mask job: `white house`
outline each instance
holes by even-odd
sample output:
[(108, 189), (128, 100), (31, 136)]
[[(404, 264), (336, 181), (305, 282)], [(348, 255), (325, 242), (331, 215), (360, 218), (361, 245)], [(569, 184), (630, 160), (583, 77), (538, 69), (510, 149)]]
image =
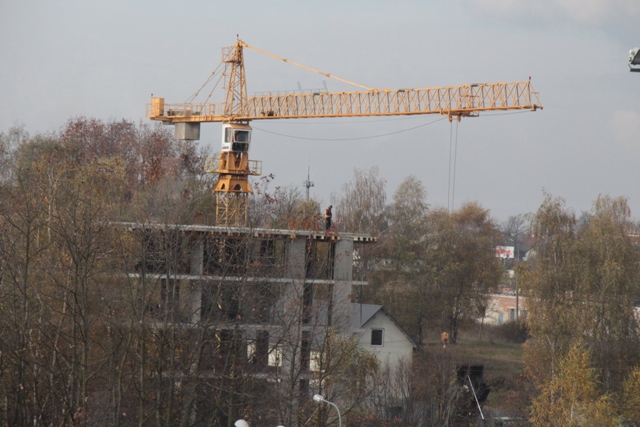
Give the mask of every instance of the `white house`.
[(381, 363), (387, 363), (392, 367), (396, 366), (402, 359), (411, 363), (413, 352), (419, 348), (415, 343), (383, 306), (378, 305), (352, 303), (351, 308), (350, 319), (352, 332), (358, 337), (360, 347), (375, 354)]

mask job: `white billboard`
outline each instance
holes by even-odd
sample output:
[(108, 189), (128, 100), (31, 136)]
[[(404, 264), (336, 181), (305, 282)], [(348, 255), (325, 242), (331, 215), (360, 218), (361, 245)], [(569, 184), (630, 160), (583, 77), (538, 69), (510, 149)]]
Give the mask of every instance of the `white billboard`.
[(496, 246), (495, 251), (495, 256), (500, 258), (509, 259), (513, 259), (514, 257), (514, 247), (512, 246)]

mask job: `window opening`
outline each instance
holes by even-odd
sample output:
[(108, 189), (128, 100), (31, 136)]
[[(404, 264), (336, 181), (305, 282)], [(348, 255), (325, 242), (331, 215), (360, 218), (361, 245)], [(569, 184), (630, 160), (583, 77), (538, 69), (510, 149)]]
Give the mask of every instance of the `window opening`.
[(374, 346), (382, 346), (383, 344), (383, 330), (381, 329), (372, 329), (371, 332), (371, 345)]

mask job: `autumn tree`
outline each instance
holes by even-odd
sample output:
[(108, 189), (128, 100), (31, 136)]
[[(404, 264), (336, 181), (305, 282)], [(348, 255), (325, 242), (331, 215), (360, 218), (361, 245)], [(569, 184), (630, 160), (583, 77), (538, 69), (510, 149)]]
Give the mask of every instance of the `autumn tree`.
[[(323, 230), (318, 202), (305, 200), (295, 187), (258, 191), (251, 226), (316, 230), (309, 239), (289, 234), (227, 234), (188, 225), (206, 223), (216, 208), (210, 190), (211, 176), (203, 173), (205, 152), (193, 144), (174, 140), (165, 126), (136, 125), (125, 120), (105, 122), (80, 117), (70, 120), (60, 131), (31, 137), (19, 129), (0, 136), (0, 225), (4, 233), (0, 246), (0, 393), (3, 425), (46, 425), (165, 426), (216, 425), (230, 427), (237, 416), (268, 423), (303, 424), (310, 419), (336, 421), (309, 399), (309, 391), (319, 391), (340, 402), (352, 423), (366, 422), (379, 363), (342, 330), (333, 314), (336, 263), (342, 261), (336, 251), (341, 235)], [(406, 179), (388, 208), (385, 204), (384, 181), (374, 169), (356, 173), (356, 185), (344, 189), (361, 193), (357, 204), (345, 207), (341, 218), (358, 232), (379, 233), (381, 251), (372, 268), (372, 297), (385, 304), (422, 343), (428, 330), (447, 328), (456, 331), (461, 320), (472, 316), (476, 298), (490, 284), (494, 258), (484, 258), (493, 227), (487, 211), (472, 203), (453, 213), (428, 208), (424, 186), (414, 176)], [(409, 369), (406, 365), (396, 391), (410, 395)], [(349, 305), (349, 289), (341, 282), (340, 301)], [(420, 419), (425, 410), (416, 407), (410, 422)], [(298, 253), (286, 245), (296, 243)]]
[(514, 246), (514, 263), (519, 262), (522, 245), (528, 226), (525, 214), (519, 214), (514, 216), (509, 216), (500, 226), (500, 230), (504, 237), (506, 244)]
[(450, 215), (453, 222), (453, 240), (444, 239), (443, 243), (447, 245), (446, 253), (450, 253), (449, 268), (442, 282), (446, 287), (445, 294), (449, 302), (447, 310), (451, 308), (450, 320), (451, 340), (456, 343), (460, 321), (466, 319), (479, 317), (488, 290), (495, 287), (501, 278), (501, 270), (494, 255), (494, 248), (499, 238), (497, 227), (491, 218), (488, 211), (476, 203), (467, 203)]
[(364, 289), (363, 299), (373, 303), (382, 304), (390, 311), (414, 338), (418, 344), (422, 344), (425, 334), (424, 327), (430, 308), (428, 302), (430, 278), (425, 270), (428, 268), (425, 263), (425, 251), (427, 247), (427, 236), (429, 232), (427, 194), (423, 184), (414, 176), (409, 176), (401, 184), (393, 196), (393, 201), (389, 209), (390, 228), (387, 236), (381, 238), (382, 247), (379, 253), (379, 259), (373, 263), (373, 269), (370, 279), (370, 285)]
[(199, 180), (197, 163), (203, 161), (193, 147), (176, 142), (160, 127), (135, 126), (125, 121), (108, 123), (81, 118), (70, 120), (60, 133), (42, 134), (31, 137), (19, 128), (0, 135), (3, 178), (0, 184), (0, 220), (4, 238), (0, 245), (0, 293), (4, 301), (0, 322), (5, 333), (1, 346), (0, 370), (4, 373), (0, 388), (5, 404), (2, 409), (5, 425), (88, 425), (99, 419), (112, 420), (113, 425), (122, 425), (129, 411), (130, 393), (135, 384), (127, 368), (138, 365), (133, 343), (140, 342), (138, 324), (127, 308), (137, 305), (139, 294), (127, 292), (121, 269), (126, 252), (117, 250), (123, 234), (111, 221), (130, 219), (145, 198), (139, 196), (154, 187), (166, 190), (167, 198), (176, 202), (162, 205), (179, 207), (181, 220), (194, 221), (194, 191), (184, 191), (204, 186)]
[(40, 191), (45, 185), (36, 167), (25, 170), (17, 170), (12, 162), (7, 174), (12, 179), (2, 182), (0, 189), (0, 221), (3, 237), (0, 243), (0, 292), (2, 303), (0, 322), (3, 331), (0, 351), (3, 356), (0, 360), (2, 373), (1, 392), (6, 403), (2, 410), (5, 425), (29, 424), (34, 419), (42, 416), (36, 404), (42, 401), (38, 394), (43, 376), (35, 362), (42, 350), (32, 336), (33, 330), (37, 333), (39, 320), (42, 319), (39, 300), (39, 289), (46, 278), (45, 255), (50, 245), (47, 235), (46, 220), (47, 203)]
[[(532, 228), (535, 237), (534, 256), (526, 265), (521, 265), (519, 277), (527, 298), (528, 324), (531, 336), (525, 345), (526, 372), (543, 397), (553, 399), (565, 378), (567, 365), (576, 361), (578, 351), (588, 355), (588, 376), (582, 379), (593, 387), (585, 392), (595, 399), (599, 396), (605, 396), (611, 409), (631, 420), (635, 417), (628, 404), (632, 399), (637, 369), (640, 363), (638, 356), (638, 327), (635, 305), (639, 290), (637, 266), (639, 254), (630, 237), (633, 225), (626, 199), (601, 196), (593, 203), (592, 210), (578, 220), (573, 212), (566, 207), (564, 201), (547, 194), (543, 203), (533, 218)], [(535, 401), (540, 404), (533, 414), (535, 419), (540, 419), (543, 404), (540, 397)]]
[[(2, 185), (3, 196), (0, 205), (0, 223), (4, 225), (6, 239), (1, 252), (4, 271), (1, 290), (13, 304), (6, 307), (0, 320), (5, 325), (20, 322), (3, 353), (13, 355), (9, 361), (12, 366), (30, 366), (8, 372), (9, 395), (15, 396), (15, 407), (7, 408), (7, 418), (21, 424), (26, 420), (66, 424), (74, 422), (83, 425), (87, 423), (94, 390), (100, 387), (100, 372), (111, 347), (103, 339), (102, 328), (112, 320), (112, 313), (104, 304), (108, 289), (101, 287), (105, 283), (103, 274), (109, 270), (109, 258), (112, 230), (107, 223), (120, 198), (123, 174), (118, 162), (112, 159), (97, 159), (88, 165), (69, 161), (69, 150), (53, 136), (37, 136), (16, 146), (10, 166), (12, 179)], [(11, 351), (12, 345), (18, 345), (21, 351)]]
[[(318, 324), (314, 326), (316, 340), (312, 354), (314, 367), (313, 378), (310, 385), (310, 393), (299, 393), (299, 390), (295, 390), (300, 402), (297, 415), (290, 422), (300, 425), (313, 420), (317, 426), (338, 425), (338, 418), (336, 412), (326, 405), (319, 405), (310, 399), (312, 394), (320, 394), (326, 399), (339, 405), (342, 416), (343, 424), (359, 424), (369, 417), (371, 408), (370, 404), (370, 396), (378, 378), (378, 371), (380, 363), (376, 356), (360, 346), (356, 338), (352, 334), (339, 332), (337, 327), (324, 324)], [(297, 373), (300, 377), (304, 374), (304, 370)]]
[(589, 347), (595, 367), (607, 391), (620, 391), (628, 372), (640, 362), (637, 357), (638, 327), (634, 311), (634, 303), (638, 296), (637, 250), (628, 236), (631, 225), (630, 212), (625, 199), (602, 196), (595, 201), (588, 221), (583, 221), (578, 228), (574, 213), (565, 208), (562, 199), (552, 199), (549, 195), (534, 217), (535, 257), (527, 267), (522, 269), (521, 282), (527, 294), (528, 323), (532, 338), (526, 347), (533, 353), (529, 367), (535, 378), (542, 379), (553, 375), (557, 360), (565, 354), (576, 339), (582, 339)]
[(250, 200), (249, 226), (256, 228), (297, 229), (315, 230), (319, 231), (324, 229), (321, 224), (320, 205), (318, 201), (314, 199), (305, 200), (299, 187), (289, 186), (271, 186), (275, 177), (268, 174), (253, 184), (254, 190), (254, 195)]
[[(104, 122), (97, 119), (79, 117), (69, 120), (56, 137), (67, 161), (80, 165), (86, 165), (107, 159), (118, 162), (124, 170), (124, 186), (121, 192), (122, 201), (126, 203), (133, 201), (146, 206), (147, 212), (152, 214), (162, 208), (161, 204), (164, 200), (157, 200), (156, 193), (160, 192), (165, 196), (169, 195), (183, 204), (183, 223), (211, 221), (215, 216), (214, 202), (211, 190), (215, 177), (211, 174), (206, 174), (204, 166), (209, 150), (197, 147), (192, 141), (176, 141), (169, 129), (159, 124), (151, 125), (144, 124), (138, 125), (126, 120)], [(121, 216), (131, 219), (136, 211), (135, 207), (129, 215), (124, 208)]]
[(525, 346), (525, 358), (531, 355), (527, 362), (527, 369), (534, 383), (540, 384), (555, 374), (558, 368), (558, 361), (569, 351), (576, 324), (585, 321), (581, 305), (573, 303), (579, 281), (579, 267), (572, 262), (577, 260), (577, 246), (575, 228), (576, 221), (573, 213), (567, 210), (562, 199), (553, 199), (548, 194), (533, 218), (532, 230), (536, 240), (530, 262), (527, 266), (521, 265), (518, 274), (520, 284), (527, 298), (527, 321), (531, 337)]
[(386, 196), (386, 181), (380, 176), (379, 167), (373, 167), (367, 170), (355, 168), (352, 181), (343, 185), (342, 192), (336, 199), (336, 220), (340, 225), (342, 231), (351, 232), (369, 233), (373, 236), (378, 236), (388, 228)]
[(635, 367), (628, 375), (625, 380), (623, 391), (620, 396), (620, 397), (614, 404), (619, 408), (623, 425), (640, 425), (640, 367)]
[(487, 290), (497, 284), (500, 278), (500, 268), (494, 256), (494, 246), (501, 239), (498, 230), (488, 211), (475, 203), (467, 203), (453, 213), (439, 207), (430, 209), (426, 201), (426, 191), (419, 180), (410, 176), (401, 185), (395, 194), (389, 211), (390, 227), (389, 237), (384, 241), (387, 262), (378, 268), (371, 278), (374, 302), (382, 302), (421, 345), (427, 331), (436, 332), (449, 331), (451, 342), (456, 342), (462, 320), (477, 318), (482, 308)]
[(620, 426), (620, 420), (610, 395), (601, 393), (598, 388), (598, 377), (596, 371), (591, 365), (590, 354), (588, 350), (577, 341), (565, 356), (559, 361), (557, 373), (542, 387), (541, 392), (533, 401), (531, 409), (531, 423), (533, 427), (555, 425), (570, 426)]

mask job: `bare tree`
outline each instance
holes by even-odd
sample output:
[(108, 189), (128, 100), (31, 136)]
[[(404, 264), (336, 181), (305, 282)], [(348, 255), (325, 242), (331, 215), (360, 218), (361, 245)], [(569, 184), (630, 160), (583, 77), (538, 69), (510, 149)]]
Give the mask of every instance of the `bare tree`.
[(520, 258), (520, 254), (521, 244), (527, 230), (528, 224), (526, 215), (522, 214), (508, 217), (508, 219), (501, 224), (500, 229), (505, 239), (508, 244), (513, 244), (514, 249), (515, 263), (519, 262)]
[(408, 177), (394, 195), (394, 200), (390, 210), (391, 225), (389, 234), (383, 243), (383, 260), (371, 275), (372, 286), (365, 298), (378, 303), (382, 302), (390, 311), (397, 314), (397, 319), (419, 345), (423, 343), (427, 332), (438, 334), (448, 330), (452, 344), (456, 342), (461, 320), (477, 318), (484, 304), (487, 289), (496, 285), (500, 278), (500, 268), (494, 256), (494, 247), (500, 239), (499, 232), (488, 211), (476, 203), (467, 203), (453, 213), (441, 208), (430, 209), (426, 201), (426, 190), (415, 177)]
[(354, 169), (354, 176), (352, 181), (343, 185), (342, 193), (335, 202), (336, 206), (336, 216), (342, 230), (349, 232), (364, 232), (376, 236), (386, 230), (388, 226), (386, 215), (386, 181), (380, 176), (378, 167), (373, 167), (367, 170)]

